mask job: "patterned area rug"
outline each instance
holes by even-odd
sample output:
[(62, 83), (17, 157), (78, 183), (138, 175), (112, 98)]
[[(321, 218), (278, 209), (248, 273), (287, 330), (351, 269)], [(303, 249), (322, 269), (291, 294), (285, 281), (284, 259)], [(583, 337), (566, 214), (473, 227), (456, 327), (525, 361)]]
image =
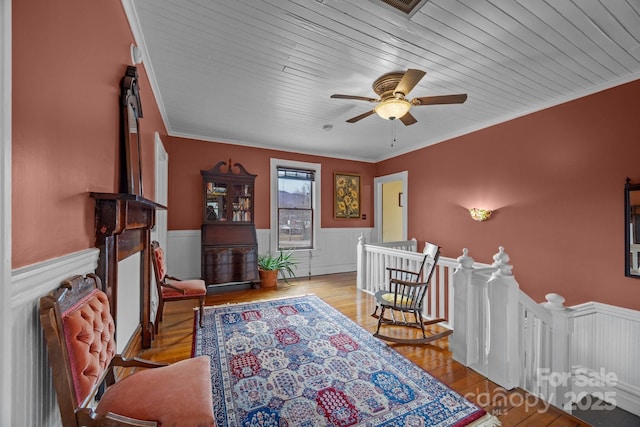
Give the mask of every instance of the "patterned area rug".
[(217, 426), (261, 427), (266, 426), (340, 426), (436, 426), (499, 425), (496, 419), (443, 384), (316, 296), (304, 296), (205, 308), (205, 323), (203, 328), (194, 328), (193, 355), (211, 355), (214, 410)]

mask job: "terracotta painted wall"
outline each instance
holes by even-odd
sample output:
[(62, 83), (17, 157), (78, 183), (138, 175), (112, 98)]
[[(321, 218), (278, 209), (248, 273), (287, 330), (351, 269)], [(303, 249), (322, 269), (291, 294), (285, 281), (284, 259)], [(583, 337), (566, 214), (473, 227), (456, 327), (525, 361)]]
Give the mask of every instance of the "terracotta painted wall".
[[(241, 163), (251, 174), (257, 174), (255, 192), (255, 226), (260, 229), (270, 229), (270, 159), (275, 158), (321, 164), (322, 179), (321, 184), (323, 191), (321, 198), (322, 219), (321, 226), (327, 228), (354, 227), (373, 227), (373, 191), (374, 165), (369, 163), (300, 154), (174, 137), (163, 140), (169, 156), (169, 183), (168, 226), (169, 230), (199, 230), (202, 222), (202, 179), (200, 171), (212, 168), (217, 162), (231, 159), (232, 163)], [(366, 214), (366, 220), (356, 219), (333, 219), (333, 192), (325, 189), (333, 189), (333, 173), (337, 172), (361, 173), (361, 196), (362, 213)]]
[[(130, 62), (129, 46), (134, 41), (120, 1), (48, 0), (21, 0), (13, 2), (13, 90), (12, 123), (13, 130), (12, 163), (12, 267), (16, 268), (94, 246), (94, 204), (88, 192), (117, 192), (119, 167), (119, 82)], [(143, 156), (143, 178), (146, 198), (154, 198), (153, 131), (166, 132), (143, 67), (138, 66), (144, 117), (141, 121)]]
[[(477, 260), (488, 261), (499, 245), (504, 245), (511, 256), (520, 285), (538, 301), (551, 291), (562, 293), (570, 304), (593, 300), (640, 310), (640, 280), (623, 277), (623, 184), (627, 176), (640, 183), (640, 82), (638, 81), (374, 165), (359, 162), (167, 137), (144, 70), (140, 65), (142, 99), (145, 117), (141, 120), (145, 196), (153, 199), (153, 131), (159, 130), (170, 156), (169, 229), (198, 229), (201, 221), (201, 181), (199, 171), (231, 157), (257, 175), (256, 223), (259, 228), (269, 228), (269, 157), (323, 163), (322, 188), (332, 188), (333, 171), (362, 173), (362, 210), (368, 220), (333, 220), (331, 191), (322, 194), (322, 227), (373, 227), (372, 177), (409, 170), (409, 235), (442, 244), (445, 256), (457, 257), (465, 246)], [(93, 246), (93, 202), (88, 196), (89, 191), (112, 192), (118, 191), (118, 109), (119, 81), (130, 61), (129, 46), (133, 39), (120, 1), (87, 2), (82, 0), (25, 0), (13, 3), (13, 23), (12, 268), (16, 268)], [(465, 209), (474, 206), (498, 209), (487, 223), (474, 223)]]
[[(377, 177), (408, 169), (409, 179), (409, 235), (422, 241), (431, 240), (441, 245), (445, 256), (458, 257), (464, 247), (470, 248), (470, 255), (479, 261), (490, 262), (499, 245), (504, 246), (511, 259), (516, 277), (522, 288), (537, 301), (544, 301), (545, 293), (556, 292), (566, 297), (569, 306), (591, 300), (640, 310), (640, 280), (624, 277), (624, 226), (623, 191), (626, 176), (640, 183), (640, 80), (609, 90), (379, 163), (376, 170)], [(473, 222), (466, 210), (472, 206), (498, 210), (488, 222)]]

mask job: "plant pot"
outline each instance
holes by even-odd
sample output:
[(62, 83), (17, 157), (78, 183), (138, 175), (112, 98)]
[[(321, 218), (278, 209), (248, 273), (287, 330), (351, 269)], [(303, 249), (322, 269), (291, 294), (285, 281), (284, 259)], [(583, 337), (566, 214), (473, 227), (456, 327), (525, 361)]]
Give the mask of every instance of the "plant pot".
[(261, 287), (266, 288), (277, 288), (277, 282), (278, 270), (265, 270), (259, 269), (259, 273), (261, 285)]

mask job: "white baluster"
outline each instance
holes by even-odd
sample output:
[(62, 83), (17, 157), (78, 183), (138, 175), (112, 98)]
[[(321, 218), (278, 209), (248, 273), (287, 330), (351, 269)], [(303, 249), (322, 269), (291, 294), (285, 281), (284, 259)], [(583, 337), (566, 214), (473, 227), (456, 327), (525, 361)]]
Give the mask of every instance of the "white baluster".
[(575, 310), (564, 306), (565, 298), (555, 293), (551, 293), (544, 296), (547, 301), (544, 305), (550, 312), (552, 316), (551, 361), (549, 383), (549, 396), (544, 397), (553, 404), (564, 409), (569, 409), (572, 402), (570, 401), (571, 391), (571, 376), (572, 372), (570, 348), (571, 348), (571, 336), (573, 332), (573, 318)]

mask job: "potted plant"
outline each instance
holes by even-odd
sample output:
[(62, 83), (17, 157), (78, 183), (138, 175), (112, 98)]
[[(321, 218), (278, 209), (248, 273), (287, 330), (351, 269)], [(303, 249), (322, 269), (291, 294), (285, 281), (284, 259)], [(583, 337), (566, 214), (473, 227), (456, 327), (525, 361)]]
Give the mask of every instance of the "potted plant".
[(294, 278), (295, 274), (292, 268), (296, 267), (297, 263), (293, 258), (293, 254), (290, 252), (286, 254), (282, 251), (276, 257), (270, 252), (258, 256), (258, 268), (261, 281), (261, 286), (267, 288), (276, 287), (278, 274), (280, 273), (285, 282), (288, 283), (288, 277)]

